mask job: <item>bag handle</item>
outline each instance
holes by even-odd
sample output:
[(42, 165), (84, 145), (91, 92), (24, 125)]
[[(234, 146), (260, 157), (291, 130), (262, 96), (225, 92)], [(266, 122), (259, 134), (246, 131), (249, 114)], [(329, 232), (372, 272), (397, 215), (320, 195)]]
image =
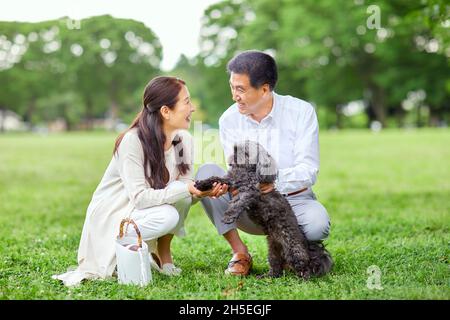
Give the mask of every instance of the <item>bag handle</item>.
[(142, 239), (141, 234), (138, 227), (135, 222), (131, 219), (130, 218), (126, 218), (121, 221), (119, 233), (119, 238), (122, 238), (124, 234), (123, 231), (123, 227), (126, 222), (127, 224), (127, 228), (130, 223), (133, 225), (138, 237), (138, 245), (141, 249), (142, 247)]

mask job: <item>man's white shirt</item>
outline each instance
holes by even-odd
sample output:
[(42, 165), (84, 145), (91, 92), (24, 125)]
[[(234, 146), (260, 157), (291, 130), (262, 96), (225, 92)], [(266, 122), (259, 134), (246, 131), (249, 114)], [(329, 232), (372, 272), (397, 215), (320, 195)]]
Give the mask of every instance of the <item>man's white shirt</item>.
[(282, 193), (290, 193), (306, 187), (310, 188), (316, 181), (319, 168), (319, 147), (318, 134), (319, 130), (317, 118), (314, 108), (311, 104), (303, 100), (290, 96), (279, 95), (273, 92), (273, 106), (271, 112), (259, 123), (250, 117), (240, 113), (236, 103), (229, 107), (222, 115), (219, 120), (220, 139), (227, 160), (233, 152), (233, 145), (247, 139), (261, 144), (276, 161), (278, 169), (278, 177), (275, 184), (276, 189)]

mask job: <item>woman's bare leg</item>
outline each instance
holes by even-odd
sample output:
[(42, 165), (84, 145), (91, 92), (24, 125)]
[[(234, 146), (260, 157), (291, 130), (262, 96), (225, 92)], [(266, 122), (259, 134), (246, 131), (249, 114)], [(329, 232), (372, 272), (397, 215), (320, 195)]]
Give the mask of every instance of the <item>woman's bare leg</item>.
[(161, 266), (167, 263), (173, 263), (170, 246), (174, 235), (172, 234), (168, 234), (163, 236), (158, 239), (157, 250), (158, 248), (158, 254), (161, 262)]

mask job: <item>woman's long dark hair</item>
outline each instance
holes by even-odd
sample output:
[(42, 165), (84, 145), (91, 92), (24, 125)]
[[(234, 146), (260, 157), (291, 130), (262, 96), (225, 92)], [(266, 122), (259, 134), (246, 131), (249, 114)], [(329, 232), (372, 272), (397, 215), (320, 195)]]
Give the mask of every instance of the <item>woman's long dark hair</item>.
[[(113, 154), (116, 153), (123, 138), (126, 133), (133, 128), (137, 127), (138, 136), (142, 145), (144, 156), (144, 168), (145, 178), (152, 188), (159, 189), (163, 189), (166, 185), (169, 179), (169, 173), (165, 165), (164, 145), (167, 138), (163, 131), (163, 122), (162, 117), (159, 111), (162, 106), (166, 106), (173, 109), (178, 101), (178, 95), (185, 83), (183, 80), (173, 77), (156, 77), (149, 82), (145, 88), (143, 98), (143, 105), (142, 109), (137, 115), (128, 129), (124, 132), (120, 134), (116, 140)], [(191, 167), (182, 160), (178, 162), (178, 159), (183, 158), (183, 146), (182, 144), (175, 149), (179, 151), (176, 156), (177, 160), (177, 168), (181, 174), (186, 174)], [(173, 142), (174, 146), (181, 142), (181, 138), (177, 135)], [(150, 168), (150, 174), (149, 176), (148, 167)]]

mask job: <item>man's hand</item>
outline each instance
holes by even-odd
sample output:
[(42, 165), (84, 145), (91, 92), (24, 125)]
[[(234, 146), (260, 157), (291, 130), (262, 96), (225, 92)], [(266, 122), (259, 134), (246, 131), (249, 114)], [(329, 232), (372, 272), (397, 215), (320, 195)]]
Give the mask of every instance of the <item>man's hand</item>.
[(275, 183), (260, 183), (259, 186), (259, 188), (262, 194), (266, 194), (271, 192), (275, 189), (274, 184)]
[[(262, 194), (265, 194), (269, 193), (275, 189), (274, 184), (275, 183), (260, 183), (259, 186), (259, 188)], [(231, 194), (232, 192), (232, 197), (234, 197), (240, 192), (236, 189), (230, 190)]]
[(195, 188), (195, 182), (191, 182), (188, 186), (189, 191), (193, 196), (197, 198), (210, 197), (215, 198), (219, 197), (227, 192), (228, 192), (228, 185), (224, 184), (216, 183), (213, 184), (213, 188), (209, 190), (203, 191), (201, 191)]

